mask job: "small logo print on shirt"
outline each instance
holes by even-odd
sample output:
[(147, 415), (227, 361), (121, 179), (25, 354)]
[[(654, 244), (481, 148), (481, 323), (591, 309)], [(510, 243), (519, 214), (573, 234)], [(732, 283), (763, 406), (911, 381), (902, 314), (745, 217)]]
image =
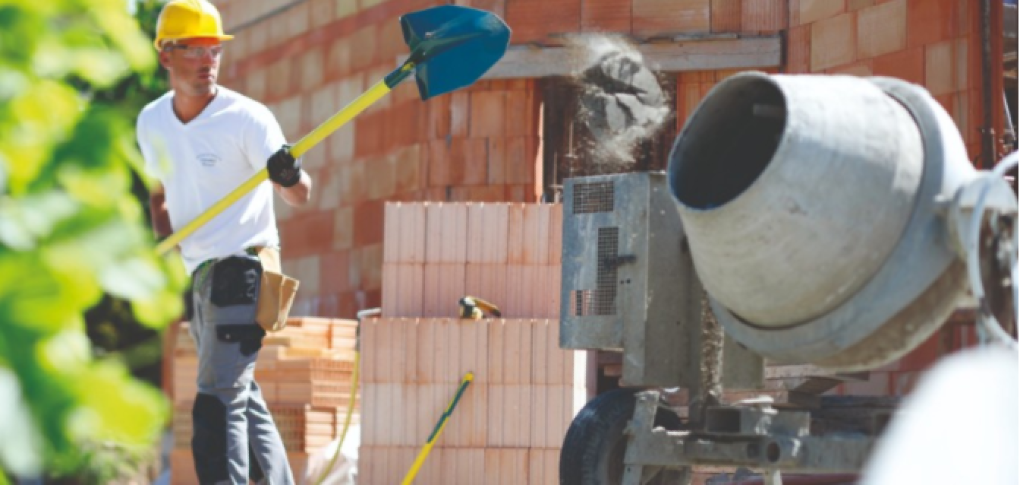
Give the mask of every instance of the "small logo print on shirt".
[(198, 160), (203, 166), (208, 167), (213, 167), (221, 160), (216, 154), (208, 153), (198, 155)]

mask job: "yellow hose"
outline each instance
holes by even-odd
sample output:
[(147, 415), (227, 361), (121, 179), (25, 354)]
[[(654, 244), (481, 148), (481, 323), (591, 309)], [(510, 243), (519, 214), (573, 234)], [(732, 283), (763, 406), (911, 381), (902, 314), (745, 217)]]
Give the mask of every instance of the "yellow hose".
[(337, 448), (332, 458), (327, 466), (322, 471), (315, 483), (321, 485), (335, 465), (336, 461), (341, 454), (341, 449), (350, 425), (358, 389), (358, 384), (360, 365), (360, 351), (355, 351), (354, 366), (352, 376), (352, 390), (350, 396), (344, 423)]
[(467, 387), (473, 380), (473, 372), (467, 372), (461, 382), (457, 392), (449, 405), (441, 417), (436, 427), (424, 446), (416, 458), (412, 466), (401, 482), (402, 485), (410, 485), (413, 481), (431, 450), (447, 424), (449, 418), (459, 401), (463, 393)]

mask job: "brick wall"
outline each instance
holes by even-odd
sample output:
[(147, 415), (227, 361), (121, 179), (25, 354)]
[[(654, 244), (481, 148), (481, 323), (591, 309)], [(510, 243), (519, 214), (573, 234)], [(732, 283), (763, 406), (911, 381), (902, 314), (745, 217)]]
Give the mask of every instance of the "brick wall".
[[(350, 318), (359, 309), (381, 304), (383, 207), (385, 201), (536, 201), (542, 190), (542, 103), (538, 80), (482, 81), (471, 88), (421, 102), (413, 85), (401, 86), (306, 155), (306, 164), (317, 185), (310, 205), (296, 210), (277, 202), (285, 270), (303, 281), (295, 313)], [(456, 0), (457, 4), (490, 10), (502, 16), (513, 29), (513, 44), (559, 45), (567, 32), (623, 32), (641, 41), (687, 33), (731, 33), (785, 36), (786, 50), (782, 72), (896, 76), (926, 86), (953, 117), (962, 132), (972, 159), (979, 155), (982, 114), (978, 0)], [(397, 56), (406, 52), (397, 20), (400, 14), (448, 2), (437, 0), (217, 0), (228, 32), (237, 34), (226, 51), (221, 82), (267, 104), (277, 116), (289, 139), (294, 142), (395, 68)], [(710, 88), (732, 71), (678, 73), (676, 95), (677, 131)], [(1003, 127), (1001, 96), (993, 96), (997, 133)], [(992, 71), (994, 92), (1001, 92), (1001, 64)], [(1001, 38), (994, 36), (993, 52), (1001, 52)]]

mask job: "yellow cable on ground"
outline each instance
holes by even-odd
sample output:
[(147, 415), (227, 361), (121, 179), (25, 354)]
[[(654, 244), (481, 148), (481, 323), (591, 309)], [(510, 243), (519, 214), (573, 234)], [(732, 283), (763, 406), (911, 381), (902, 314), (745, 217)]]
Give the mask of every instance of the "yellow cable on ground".
[(401, 485), (410, 485), (413, 481), (428, 455), (444, 429), (447, 423), (449, 418), (467, 387), (473, 380), (473, 372), (468, 372), (462, 380), (455, 396), (441, 417), (432, 433), (424, 446), (416, 458), (412, 466), (402, 481)]

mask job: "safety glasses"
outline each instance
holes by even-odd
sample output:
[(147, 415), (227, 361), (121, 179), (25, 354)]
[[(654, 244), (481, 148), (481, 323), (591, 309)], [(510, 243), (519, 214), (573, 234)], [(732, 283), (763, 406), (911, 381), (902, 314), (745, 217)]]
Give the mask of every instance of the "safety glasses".
[(204, 45), (171, 44), (171, 48), (182, 51), (182, 56), (189, 59), (199, 59), (203, 58), (207, 55), (210, 55), (214, 58), (218, 58), (222, 53), (223, 49), (221, 45), (214, 45), (210, 46)]

